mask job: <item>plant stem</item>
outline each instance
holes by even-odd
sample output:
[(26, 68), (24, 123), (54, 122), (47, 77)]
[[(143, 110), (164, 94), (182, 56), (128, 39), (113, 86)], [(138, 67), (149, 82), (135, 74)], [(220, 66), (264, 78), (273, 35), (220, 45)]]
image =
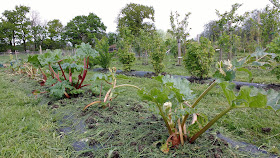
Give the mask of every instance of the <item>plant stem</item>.
[(58, 63), (63, 75), (64, 79), (67, 80), (64, 72), (62, 68), (60, 63)]
[(43, 78), (46, 82), (47, 78), (47, 77), (41, 68), (38, 69), (41, 71), (41, 72), (43, 76)]
[(214, 118), (205, 126), (193, 136), (192, 137), (190, 141), (190, 143), (192, 143), (202, 134), (208, 129), (219, 119), (228, 112), (232, 109), (234, 108), (230, 107), (228, 108), (223, 111), (218, 115)]
[(168, 128), (168, 131), (170, 135), (173, 133), (171, 128), (166, 117), (165, 116), (161, 107), (160, 106), (156, 106), (159, 108), (160, 114), (162, 117), (165, 123), (167, 128)]
[[(215, 81), (213, 81), (211, 85), (202, 93), (192, 105), (191, 108), (194, 108), (203, 97), (218, 83)], [(189, 115), (190, 114), (186, 114), (184, 117), (184, 118), (182, 122), (182, 129), (184, 125)]]
[(77, 88), (77, 89), (81, 88), (81, 86), (86, 76), (88, 67), (89, 59), (89, 57), (87, 57), (87, 62), (85, 57), (84, 59), (84, 69), (82, 78), (80, 83), (78, 87)]
[(61, 82), (62, 82), (59, 77), (58, 74), (57, 75), (50, 64), (49, 63), (49, 68), (54, 75), (60, 83)]
[(116, 86), (113, 88), (126, 87), (133, 87), (139, 90), (142, 90), (140, 88), (134, 85), (127, 84), (124, 84)]
[(194, 108), (203, 97), (218, 83), (215, 81), (202, 93), (192, 105), (191, 107)]
[(72, 79), (72, 74), (70, 66), (69, 68), (69, 81), (73, 86)]

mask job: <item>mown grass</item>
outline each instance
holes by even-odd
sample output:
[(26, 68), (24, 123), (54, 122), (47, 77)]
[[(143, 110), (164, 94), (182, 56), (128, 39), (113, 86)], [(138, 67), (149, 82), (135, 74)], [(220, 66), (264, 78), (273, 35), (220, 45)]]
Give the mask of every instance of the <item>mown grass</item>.
[(46, 107), (46, 105), (39, 105), (40, 99), (35, 99), (31, 92), (33, 88), (37, 86), (37, 83), (31, 80), (29, 80), (21, 76), (16, 76), (6, 72), (8, 69), (0, 69), (0, 101), (0, 134), (1, 132), (0, 141), (0, 157), (6, 158), (25, 157), (56, 157), (60, 155), (66, 155), (67, 152), (61, 142), (58, 136), (54, 130), (56, 125), (51, 121), (51, 117), (50, 112)]

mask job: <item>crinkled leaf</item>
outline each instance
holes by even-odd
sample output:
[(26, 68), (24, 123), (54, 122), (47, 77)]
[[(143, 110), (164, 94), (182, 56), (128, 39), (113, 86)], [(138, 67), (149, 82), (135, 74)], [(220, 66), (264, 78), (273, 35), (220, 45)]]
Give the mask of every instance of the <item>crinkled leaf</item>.
[[(239, 106), (243, 105), (242, 107), (260, 108), (265, 108), (267, 104), (267, 96), (259, 91), (258, 89), (245, 86), (241, 87), (240, 91), (237, 97), (236, 98), (235, 102), (239, 102), (243, 104), (239, 104)], [(254, 89), (254, 91), (252, 94), (252, 89)]]
[(98, 54), (98, 52), (92, 48), (90, 44), (81, 43), (81, 45), (77, 46), (77, 48), (76, 53), (78, 57), (83, 59), (84, 58), (91, 57), (95, 58)]
[(70, 90), (74, 89), (73, 88), (68, 81), (65, 81), (61, 82), (57, 82), (53, 87), (52, 85), (49, 89), (50, 93), (50, 97), (51, 96), (58, 98), (62, 98), (64, 94), (66, 88)]
[(163, 90), (159, 90), (158, 88), (154, 88), (149, 91), (149, 92), (143, 89), (139, 90), (138, 89), (138, 94), (141, 98), (143, 100), (151, 101), (155, 103), (157, 104), (155, 105), (162, 105), (166, 102), (168, 101), (169, 97), (169, 91)]
[(280, 93), (274, 90), (269, 90), (267, 93), (267, 108), (272, 109), (276, 111), (280, 111)]
[(38, 56), (38, 58), (40, 62), (41, 65), (44, 66), (54, 63), (55, 63), (60, 60), (62, 59), (62, 51), (60, 50), (56, 50), (52, 51), (48, 50), (47, 52)]
[(108, 81), (108, 78), (111, 82), (110, 78), (111, 80), (110, 76), (112, 75), (100, 73), (96, 73), (92, 76), (91, 81), (101, 80)]
[(230, 105), (232, 105), (232, 101), (236, 99), (236, 95), (235, 95), (233, 90), (235, 86), (235, 85), (234, 83), (230, 83), (225, 81), (223, 82), (222, 82), (219, 84), (222, 89), (224, 94), (226, 97), (229, 104)]
[(42, 67), (42, 66), (38, 58), (38, 54), (34, 54), (36, 55), (28, 55), (28, 62), (32, 64), (33, 66), (38, 67)]
[(242, 71), (248, 73), (248, 78), (250, 83), (252, 80), (252, 72), (246, 68), (238, 68), (235, 70), (240, 71)]

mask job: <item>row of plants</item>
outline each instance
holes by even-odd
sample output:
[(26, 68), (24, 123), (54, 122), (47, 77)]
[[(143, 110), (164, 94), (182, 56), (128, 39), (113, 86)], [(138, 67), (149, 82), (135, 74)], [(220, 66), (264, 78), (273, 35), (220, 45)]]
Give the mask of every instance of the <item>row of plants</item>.
[[(252, 108), (271, 109), (278, 113), (280, 109), (279, 99), (280, 101), (280, 94), (274, 90), (264, 91), (266, 90), (243, 86), (238, 93), (235, 88), (235, 84), (232, 82), (235, 78), (237, 71), (243, 71), (248, 73), (248, 80), (252, 80), (252, 75), (248, 67), (260, 67), (264, 69), (274, 63), (276, 55), (274, 54), (262, 52), (256, 52), (242, 59), (238, 60), (219, 62), (217, 65), (217, 70), (214, 76), (216, 78), (202, 94), (195, 99), (195, 96), (189, 86), (190, 85), (189, 81), (178, 78), (174, 78), (171, 76), (158, 76), (153, 79), (161, 83), (161, 88), (152, 88), (148, 90), (144, 87), (144, 88), (128, 84), (117, 85), (117, 80), (115, 76), (116, 69), (114, 68), (110, 69), (110, 74), (95, 74), (92, 79), (93, 81), (102, 80), (113, 86), (108, 91), (103, 99), (99, 98), (99, 100), (86, 105), (83, 110), (85, 110), (91, 106), (103, 102), (106, 106), (110, 106), (110, 102), (120, 94), (120, 92), (115, 90), (121, 87), (131, 87), (137, 89), (137, 93), (143, 101), (148, 101), (149, 109), (156, 114), (158, 114), (163, 120), (167, 128), (170, 137), (167, 139), (166, 143), (161, 146), (161, 150), (166, 153), (172, 148), (176, 147), (180, 144), (182, 145), (186, 142), (193, 143), (201, 135), (223, 116), (233, 109), (246, 108)], [(221, 113), (215, 116), (212, 120), (208, 121), (207, 115), (197, 110), (196, 107), (198, 104), (211, 89), (213, 89), (217, 84), (222, 89), (223, 93), (227, 100), (228, 104)], [(193, 118), (192, 119), (188, 121), (189, 118)]]
[[(252, 78), (252, 74), (248, 68), (253, 67), (259, 67), (264, 68), (274, 66), (277, 61), (277, 56), (271, 53), (267, 53), (261, 50), (240, 60), (222, 61), (217, 64), (217, 70), (214, 75), (215, 79), (209, 86), (199, 97), (195, 98), (187, 80), (183, 80), (169, 76), (161, 76), (155, 77), (155, 80), (161, 83), (161, 89), (153, 88), (148, 90), (144, 87), (138, 87), (134, 85), (127, 84), (117, 85), (116, 68), (110, 68), (110, 74), (95, 74), (92, 79), (93, 83), (97, 80), (102, 80), (111, 86), (102, 100), (100, 95), (99, 100), (91, 103), (85, 106), (84, 110), (93, 105), (104, 102), (106, 106), (110, 106), (110, 102), (122, 92), (118, 90), (122, 87), (131, 87), (137, 89), (137, 93), (143, 101), (148, 101), (151, 110), (162, 117), (170, 135), (166, 142), (160, 149), (164, 152), (168, 152), (171, 147), (176, 147), (180, 144), (184, 144), (186, 141), (192, 143), (202, 134), (208, 129), (219, 119), (231, 110), (238, 108), (261, 108), (272, 109), (278, 112), (280, 108), (279, 102), (280, 98), (280, 94), (272, 90), (267, 91), (250, 87), (242, 87), (239, 92), (236, 92), (234, 83), (231, 82), (235, 79), (236, 71), (243, 71), (248, 73), (249, 82)], [(64, 95), (70, 98), (69, 94), (74, 94), (82, 92), (81, 88), (89, 85), (84, 83), (89, 67), (89, 59), (94, 58), (98, 55), (97, 51), (91, 48), (91, 45), (83, 43), (77, 47), (76, 56), (62, 56), (61, 51), (57, 50), (48, 52), (41, 55), (28, 56), (28, 61), (32, 66), (31, 72), (36, 75), (40, 70), (42, 76), (41, 83), (49, 86), (50, 95), (60, 98)], [(200, 112), (195, 108), (201, 100), (216, 84), (220, 86), (229, 104), (223, 111), (211, 120), (208, 121), (207, 115)], [(200, 45), (193, 45), (193, 49), (204, 50), (204, 52), (212, 49), (202, 42)], [(34, 67), (38, 68), (36, 74), (32, 69)], [(191, 115), (193, 120), (187, 122)], [(102, 90), (102, 84), (100, 87), (100, 93)], [(161, 55), (157, 54), (156, 58)], [(191, 103), (194, 98), (195, 102)], [(73, 74), (77, 74), (76, 78)]]

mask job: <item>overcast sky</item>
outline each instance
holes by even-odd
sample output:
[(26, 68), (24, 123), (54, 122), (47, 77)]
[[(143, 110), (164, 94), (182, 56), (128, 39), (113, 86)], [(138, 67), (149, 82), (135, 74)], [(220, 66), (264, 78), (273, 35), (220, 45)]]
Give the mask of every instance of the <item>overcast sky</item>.
[(5, 0), (0, 0), (0, 13), (2, 13), (6, 10), (13, 10), (16, 5), (22, 5), (29, 6), (33, 10), (39, 12), (42, 21), (47, 21), (55, 19), (60, 19), (64, 26), (72, 19), (76, 16), (81, 15), (87, 15), (91, 12), (95, 13), (102, 21), (107, 27), (107, 32), (115, 32), (117, 24), (116, 23), (116, 18), (121, 9), (127, 4), (132, 2), (149, 6), (153, 6), (155, 11), (155, 24), (157, 29), (161, 29), (165, 31), (170, 28), (170, 23), (169, 18), (171, 10), (172, 12), (178, 11), (182, 15), (191, 12), (189, 20), (190, 36), (194, 37), (203, 31), (203, 26), (210, 21), (218, 18), (215, 12), (215, 9), (219, 10), (222, 13), (231, 9), (231, 5), (235, 3), (239, 3), (243, 4), (239, 10), (239, 14), (242, 14), (246, 11), (251, 11), (255, 9), (263, 9), (267, 4), (271, 5), (269, 0), (74, 0)]

